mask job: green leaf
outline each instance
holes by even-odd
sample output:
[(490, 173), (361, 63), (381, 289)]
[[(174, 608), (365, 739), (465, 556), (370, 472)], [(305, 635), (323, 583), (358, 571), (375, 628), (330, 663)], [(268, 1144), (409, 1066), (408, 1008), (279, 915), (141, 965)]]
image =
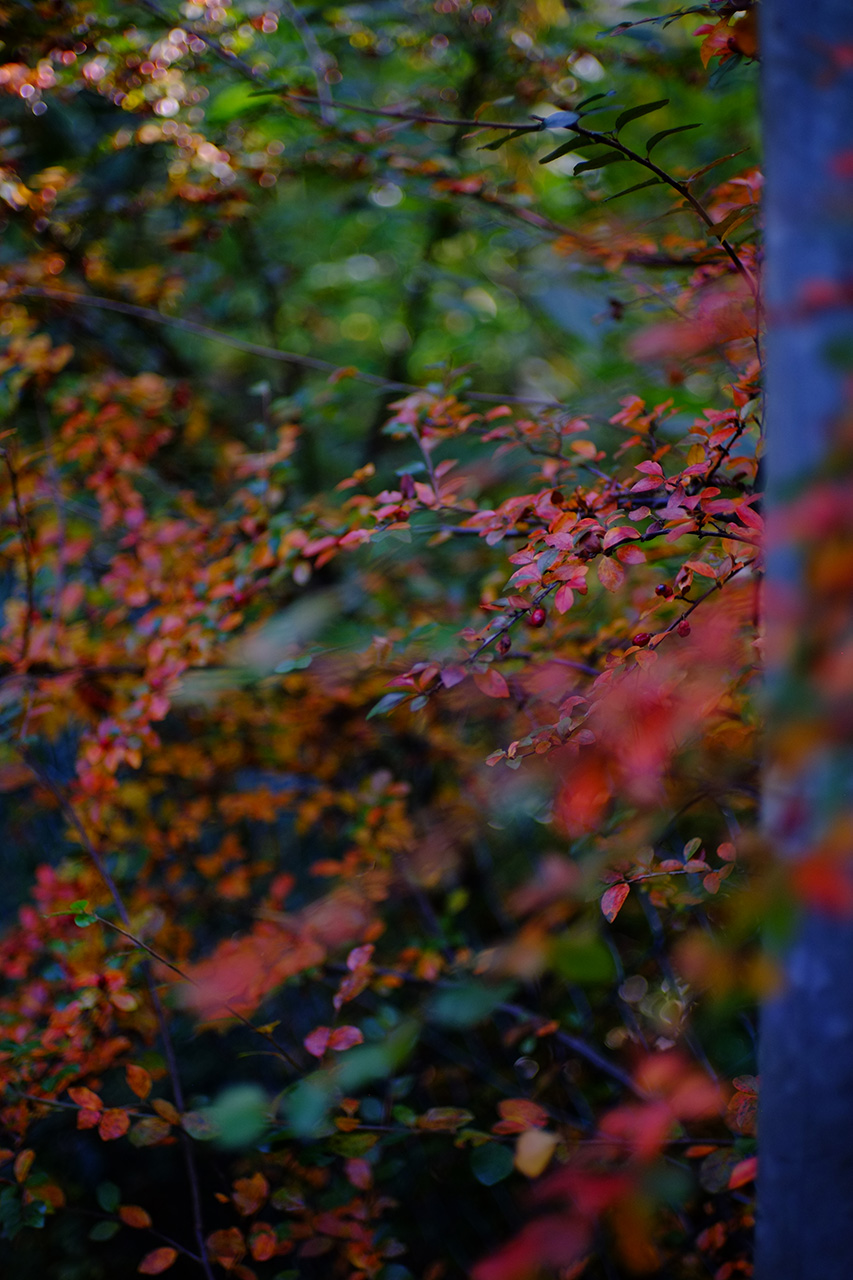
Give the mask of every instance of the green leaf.
[(317, 1071), (303, 1078), (282, 1100), (281, 1109), (286, 1125), (293, 1136), (305, 1140), (318, 1137), (327, 1127), (329, 1114), (336, 1091), (333, 1074), (329, 1071)]
[(599, 935), (586, 926), (568, 930), (555, 938), (550, 948), (550, 963), (559, 975), (567, 982), (592, 985), (613, 982), (615, 974), (613, 957), (607, 945)]
[(540, 131), (541, 126), (537, 127), (528, 126), (505, 132), (496, 140), (477, 148), (479, 150), (497, 151), (508, 142), (529, 134)]
[(577, 174), (582, 172), (595, 170), (616, 162), (623, 161), (629, 158), (625, 156), (619, 151), (612, 150), (590, 160), (583, 162), (575, 168), (574, 173)]
[(615, 125), (615, 131), (617, 132), (631, 121), (658, 110), (669, 104), (670, 99), (664, 99), (640, 105), (622, 112), (617, 118)]
[(231, 1148), (249, 1147), (257, 1141), (267, 1128), (270, 1118), (270, 1101), (265, 1091), (258, 1085), (247, 1083), (230, 1086), (225, 1089), (210, 1106), (199, 1109), (203, 1115), (217, 1130), (217, 1142), (224, 1147)]
[(268, 105), (258, 100), (257, 87), (249, 83), (237, 83), (229, 86), (216, 96), (206, 111), (207, 121), (217, 126), (226, 125), (238, 117), (256, 113), (260, 110), (266, 110)]
[(606, 198), (602, 203), (606, 203), (628, 194), (653, 185), (661, 185), (661, 179), (656, 178), (652, 178), (636, 184), (613, 195)]
[(93, 1241), (106, 1241), (115, 1236), (120, 1229), (121, 1223), (114, 1221), (102, 1221), (94, 1225), (88, 1234), (88, 1238)]
[(433, 998), (428, 1006), (427, 1015), (430, 1020), (449, 1027), (466, 1028), (484, 1020), (511, 994), (512, 988), (511, 984), (504, 983), (497, 985), (471, 980), (440, 991)]
[(354, 1092), (377, 1080), (385, 1079), (393, 1075), (412, 1053), (418, 1040), (420, 1028), (415, 1020), (407, 1020), (399, 1025), (381, 1044), (360, 1046), (350, 1050), (336, 1068), (334, 1075), (337, 1085), (345, 1092)]
[(472, 1149), (470, 1156), (471, 1169), (477, 1181), (486, 1186), (491, 1186), (504, 1180), (513, 1172), (513, 1152), (509, 1147), (495, 1142), (490, 1142)]
[(578, 150), (582, 148), (601, 144), (584, 139), (578, 135), (578, 136), (562, 144), (557, 148), (540, 159), (537, 163), (544, 164), (572, 151)]
[(392, 692), (385, 695), (367, 712), (366, 719), (386, 714), (410, 696), (407, 692)]
[(594, 102), (604, 98), (614, 96), (616, 90), (596, 93), (586, 98), (576, 105), (575, 110), (580, 113), (583, 108)]
[(121, 1195), (119, 1187), (116, 1184), (106, 1181), (99, 1184), (96, 1190), (96, 1197), (98, 1204), (103, 1211), (109, 1213), (114, 1213), (118, 1208), (121, 1202)]
[(694, 123), (665, 129), (657, 133), (650, 138), (646, 145), (646, 155), (650, 154), (651, 150), (667, 137), (682, 132), (701, 127), (699, 123)]

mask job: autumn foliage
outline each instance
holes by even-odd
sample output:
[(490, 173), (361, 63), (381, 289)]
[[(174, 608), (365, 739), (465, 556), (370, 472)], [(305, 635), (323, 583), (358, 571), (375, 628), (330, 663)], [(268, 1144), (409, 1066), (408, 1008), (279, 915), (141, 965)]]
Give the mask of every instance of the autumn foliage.
[[(788, 911), (790, 887), (766, 878), (755, 825), (762, 413), (756, 215), (761, 189), (750, 114), (756, 43), (752, 12), (716, 0), (671, 23), (657, 3), (599, 40), (607, 16), (540, 0), (498, 6), (459, 0), (321, 9), (238, 0), (232, 5), (38, 1), (0, 9), (0, 335), (0, 387), (7, 418), (0, 445), (0, 837), (10, 894), (0, 946), (0, 1254), (26, 1276), (188, 1275), (373, 1280), (748, 1275), (755, 1152), (754, 1002), (773, 980), (755, 945), (759, 918)], [(833, 895), (833, 867), (801, 870), (798, 895)]]

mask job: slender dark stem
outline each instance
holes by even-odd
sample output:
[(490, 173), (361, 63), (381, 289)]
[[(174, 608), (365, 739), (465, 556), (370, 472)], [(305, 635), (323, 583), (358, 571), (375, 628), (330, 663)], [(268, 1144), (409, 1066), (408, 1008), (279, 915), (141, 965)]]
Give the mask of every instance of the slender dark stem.
[[(36, 762), (27, 753), (23, 753), (26, 762), (42, 784), (55, 798), (66, 818), (75, 829), (85, 850), (105, 885), (112, 899), (117, 913), (126, 929), (130, 932), (131, 922), (121, 894), (99, 851), (92, 840), (74, 807), (63, 792)], [(164, 1009), (148, 961), (143, 961), (141, 967), (160, 1035), (176, 1108), (182, 1114), (185, 1110), (185, 1100), (176, 1056)], [(201, 1265), (207, 1280), (215, 1280), (205, 1240), (198, 1171), (192, 1141), (187, 1133), (181, 1128), (180, 1138), (185, 1164), (190, 1195), (193, 1227)]]
[[(191, 976), (128, 930), (95, 912), (94, 917), (102, 924), (118, 933), (138, 948), (146, 953), (159, 963), (173, 972), (184, 981), (194, 986), (200, 985)], [(229, 1014), (251, 1031), (264, 1039), (274, 1047), (275, 1051), (293, 1067), (298, 1070), (298, 1065), (272, 1035), (258, 1027), (229, 1004), (224, 1001), (223, 1006)]]
[(32, 624), (34, 615), (34, 561), (32, 541), (29, 528), (21, 502), (17, 473), (7, 449), (0, 449), (0, 453), (9, 476), (15, 513), (16, 523), (22, 543), (25, 575), (26, 607), (21, 642), (20, 662), (25, 663), (29, 652)]

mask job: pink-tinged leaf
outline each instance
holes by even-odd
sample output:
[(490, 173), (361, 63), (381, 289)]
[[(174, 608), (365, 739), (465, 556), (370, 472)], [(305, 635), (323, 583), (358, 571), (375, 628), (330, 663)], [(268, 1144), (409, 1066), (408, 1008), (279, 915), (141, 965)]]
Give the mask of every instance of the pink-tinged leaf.
[(304, 1046), (309, 1053), (313, 1056), (319, 1058), (323, 1057), (329, 1045), (330, 1035), (330, 1028), (325, 1026), (321, 1026), (312, 1031), (303, 1041)]
[(535, 563), (526, 565), (519, 569), (510, 577), (509, 582), (517, 587), (540, 581), (541, 577), (541, 571)]
[(566, 583), (558, 589), (554, 597), (554, 606), (558, 613), (563, 614), (571, 607), (574, 601), (574, 591), (570, 585)]
[(489, 697), (496, 698), (504, 698), (509, 697), (509, 688), (505, 679), (499, 672), (490, 667), (487, 671), (473, 673), (474, 682), (483, 694)]
[(348, 953), (346, 964), (350, 972), (355, 972), (369, 963), (374, 952), (375, 948), (373, 944), (368, 943), (354, 948)]
[(649, 476), (663, 477), (663, 470), (660, 463), (647, 460), (635, 465), (635, 469)]
[(362, 1043), (364, 1038), (362, 1032), (355, 1026), (346, 1025), (333, 1030), (328, 1041), (329, 1048), (335, 1051), (340, 1052)]
[(726, 862), (733, 863), (736, 859), (736, 851), (735, 847), (732, 843), (726, 842), (718, 846), (717, 851), (717, 856), (722, 860)]
[(602, 558), (597, 564), (597, 574), (602, 585), (610, 592), (616, 592), (621, 586), (625, 579), (625, 573), (618, 561), (608, 558)]
[(177, 1251), (170, 1247), (161, 1247), (150, 1252), (143, 1258), (137, 1269), (138, 1273), (153, 1275), (160, 1274), (172, 1266), (178, 1257)]
[(729, 1178), (728, 1189), (733, 1190), (755, 1180), (757, 1172), (757, 1156), (752, 1156), (741, 1161), (733, 1168)]
[(626, 540), (635, 539), (640, 538), (640, 533), (635, 527), (629, 526), (617, 526), (612, 528), (605, 534), (602, 544), (603, 549), (607, 550), (613, 546)]
[(541, 1271), (542, 1267), (554, 1268), (567, 1267), (579, 1261), (591, 1244), (591, 1229), (588, 1223), (577, 1216), (565, 1212), (533, 1220), (496, 1253), (479, 1262), (471, 1272), (472, 1280), (527, 1280)]
[(447, 666), (442, 669), (440, 673), (440, 678), (442, 685), (446, 688), (451, 688), (465, 680), (468, 674), (464, 668), (459, 666)]
[(602, 896), (600, 903), (602, 912), (608, 922), (613, 923), (629, 894), (630, 888), (627, 883), (622, 882), (609, 887)]
[(345, 1161), (345, 1171), (348, 1181), (359, 1190), (368, 1191), (372, 1184), (372, 1170), (370, 1165), (364, 1158), (352, 1158)]

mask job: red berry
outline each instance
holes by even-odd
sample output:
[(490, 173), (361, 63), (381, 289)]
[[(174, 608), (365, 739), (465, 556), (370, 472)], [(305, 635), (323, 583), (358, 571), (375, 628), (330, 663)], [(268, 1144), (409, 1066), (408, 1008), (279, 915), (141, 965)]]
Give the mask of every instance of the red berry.
[(667, 584), (659, 584), (655, 589), (655, 594), (660, 597), (665, 598), (670, 598), (673, 594), (673, 589)]
[(682, 619), (677, 625), (676, 630), (679, 636), (686, 637), (690, 635), (691, 631), (691, 625), (686, 619)]
[(527, 625), (532, 628), (541, 628), (545, 623), (547, 615), (545, 609), (540, 606), (538, 606), (529, 610), (526, 619)]
[(641, 632), (633, 636), (632, 641), (633, 644), (639, 647), (645, 647), (651, 639), (651, 633)]

